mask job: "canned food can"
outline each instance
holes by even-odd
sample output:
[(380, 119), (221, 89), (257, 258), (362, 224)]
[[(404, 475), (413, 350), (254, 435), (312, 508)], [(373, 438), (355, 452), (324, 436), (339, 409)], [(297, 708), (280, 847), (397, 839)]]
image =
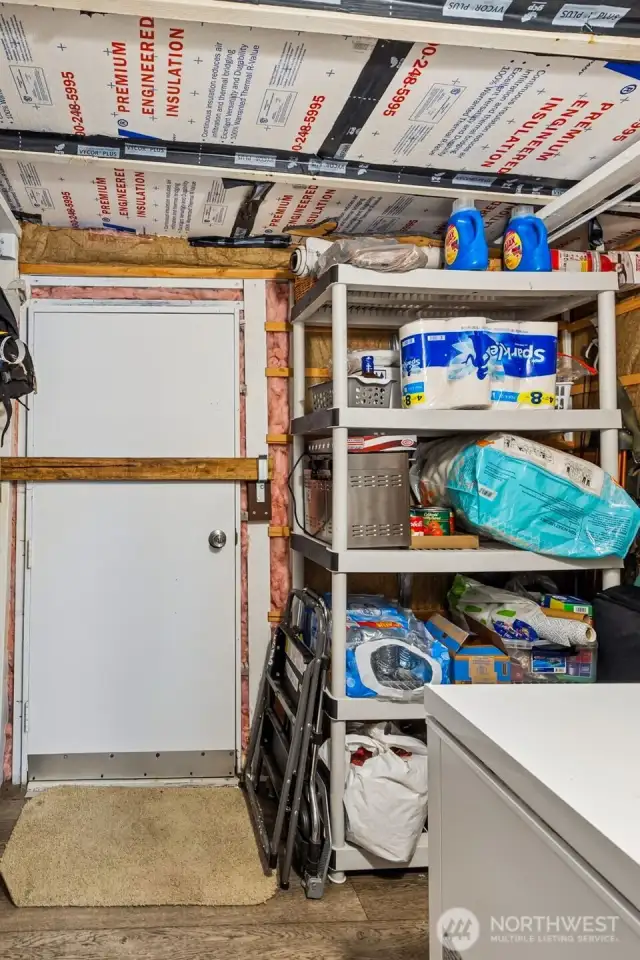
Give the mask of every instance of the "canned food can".
[(410, 522), (412, 536), (449, 536), (455, 532), (453, 510), (443, 507), (411, 507)]
[(374, 357), (371, 355), (366, 355), (361, 358), (361, 368), (363, 374), (374, 374)]

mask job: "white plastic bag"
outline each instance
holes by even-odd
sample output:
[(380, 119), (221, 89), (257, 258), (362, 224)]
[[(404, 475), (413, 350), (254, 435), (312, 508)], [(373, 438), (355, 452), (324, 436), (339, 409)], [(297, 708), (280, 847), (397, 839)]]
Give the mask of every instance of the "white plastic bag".
[[(365, 727), (363, 733), (348, 734), (346, 738), (347, 770), (344, 798), (346, 817), (346, 836), (349, 841), (380, 857), (393, 862), (405, 863), (411, 860), (424, 827), (427, 813), (427, 747), (421, 740), (394, 732), (385, 732), (389, 725), (380, 724)], [(351, 756), (361, 746), (374, 755), (360, 765), (351, 764)], [(412, 755), (403, 758), (392, 751), (394, 746)]]
[(318, 259), (315, 270), (318, 277), (336, 264), (347, 263), (357, 267), (385, 272), (405, 272), (418, 268), (437, 268), (441, 265), (442, 251), (439, 247), (418, 246), (413, 244), (403, 244), (393, 238), (355, 237), (335, 241)]

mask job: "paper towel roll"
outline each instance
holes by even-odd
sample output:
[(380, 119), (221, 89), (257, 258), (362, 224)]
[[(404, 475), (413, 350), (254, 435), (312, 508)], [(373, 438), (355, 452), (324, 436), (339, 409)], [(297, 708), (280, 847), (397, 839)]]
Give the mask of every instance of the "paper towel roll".
[(321, 238), (312, 237), (308, 237), (292, 252), (290, 263), (290, 268), (293, 274), (298, 277), (305, 277), (315, 273), (315, 268), (321, 255), (332, 245), (333, 241), (326, 240)]
[(565, 620), (553, 618), (546, 618), (546, 622), (542, 624), (536, 624), (536, 629), (540, 636), (549, 642), (566, 645), (576, 644), (581, 645), (596, 643), (596, 632), (588, 623), (572, 620)]
[(516, 409), (520, 408), (548, 410), (555, 406), (556, 369), (558, 328), (556, 322), (523, 322), (491, 323), (487, 327), (489, 363), (491, 371), (491, 407)]
[(419, 406), (436, 409), (483, 408), (490, 406), (490, 377), (487, 360), (485, 335), (486, 317), (460, 317), (458, 318), (418, 319), (400, 328), (402, 395), (403, 409)]

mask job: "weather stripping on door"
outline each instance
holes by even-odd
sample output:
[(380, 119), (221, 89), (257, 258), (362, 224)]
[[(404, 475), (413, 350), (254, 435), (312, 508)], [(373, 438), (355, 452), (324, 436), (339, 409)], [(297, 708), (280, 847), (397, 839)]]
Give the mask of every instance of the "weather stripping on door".
[(52, 754), (30, 755), (28, 759), (28, 781), (52, 780), (151, 779), (221, 778), (234, 776), (235, 771), (235, 751), (217, 750), (203, 751), (185, 751), (143, 752)]

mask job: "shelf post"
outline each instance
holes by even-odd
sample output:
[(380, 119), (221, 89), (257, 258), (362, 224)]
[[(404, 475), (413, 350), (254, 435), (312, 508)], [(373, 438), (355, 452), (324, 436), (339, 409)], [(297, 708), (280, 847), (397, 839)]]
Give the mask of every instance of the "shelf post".
[[(599, 405), (602, 410), (617, 410), (617, 367), (616, 344), (616, 310), (615, 293), (611, 291), (598, 293), (598, 333), (599, 355), (598, 371), (599, 389)], [(600, 437), (601, 467), (617, 480), (618, 474), (619, 437), (617, 428), (601, 430)], [(620, 584), (620, 570), (608, 570), (604, 569), (603, 574), (603, 589)]]
[[(337, 428), (333, 430), (332, 447), (332, 550), (340, 552), (346, 551), (348, 542), (347, 488), (348, 468), (348, 429)], [(347, 343), (347, 326), (348, 314), (346, 285), (338, 283), (332, 287), (332, 349), (333, 405), (342, 412), (348, 407)], [(337, 698), (344, 698), (346, 690), (346, 634), (347, 574), (333, 573), (332, 578), (332, 643), (331, 694)], [(332, 838), (334, 848), (342, 848), (345, 842), (345, 818), (343, 800), (345, 777), (345, 748), (346, 726), (344, 720), (331, 723), (331, 782), (330, 799)], [(332, 873), (333, 882), (344, 882), (344, 871), (337, 870)]]
[[(301, 321), (293, 323), (292, 340), (293, 364), (292, 408), (291, 415), (292, 419), (303, 416), (305, 412), (306, 386), (305, 369), (306, 362), (305, 349), (305, 324)], [(294, 494), (293, 525), (294, 531), (300, 535), (304, 532), (298, 520), (304, 523), (304, 461), (302, 457), (305, 441), (303, 436), (293, 435), (292, 449), (294, 469), (292, 486)], [(304, 556), (297, 551), (292, 551), (292, 585), (300, 589), (304, 584)]]

